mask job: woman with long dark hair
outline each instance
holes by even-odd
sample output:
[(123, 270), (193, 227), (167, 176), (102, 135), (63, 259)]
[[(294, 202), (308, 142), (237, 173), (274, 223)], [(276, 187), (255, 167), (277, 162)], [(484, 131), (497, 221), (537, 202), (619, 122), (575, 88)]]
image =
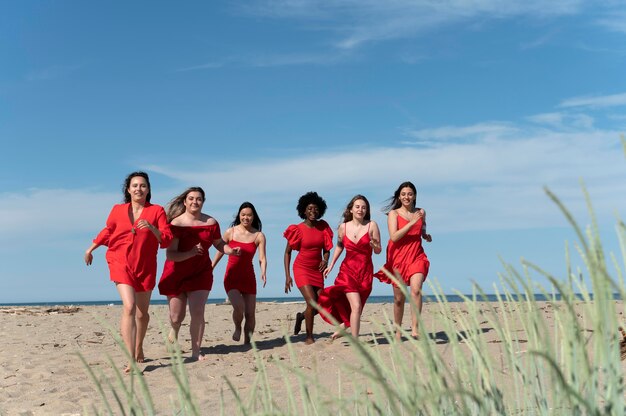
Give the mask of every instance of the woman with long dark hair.
[[(418, 317), (422, 309), (422, 286), (428, 274), (430, 264), (422, 245), (422, 240), (432, 242), (432, 236), (426, 232), (426, 211), (422, 208), (416, 207), (417, 190), (413, 184), (407, 181), (402, 183), (396, 190), (383, 210), (388, 216), (388, 222), (389, 240), (386, 253), (386, 263), (383, 268), (388, 272), (394, 274), (400, 282), (410, 287), (410, 295), (416, 306), (412, 311), (411, 336), (418, 338)], [(384, 283), (393, 283), (394, 303), (394, 322), (396, 326), (396, 339), (402, 338), (400, 330), (404, 313), (405, 295), (382, 270), (374, 275)]]
[[(262, 224), (254, 205), (249, 202), (242, 203), (234, 220), (224, 234), (223, 239), (232, 247), (239, 247), (241, 255), (237, 257), (229, 257), (224, 278), (224, 287), (233, 309), (232, 316), (234, 327), (232, 337), (233, 341), (240, 341), (243, 321), (244, 344), (249, 344), (255, 328), (255, 314), (257, 286), (253, 264), (254, 256), (258, 248), (261, 274), (261, 279), (265, 288), (267, 263), (266, 256), (266, 236), (261, 232)], [(217, 252), (213, 260), (213, 268), (217, 265), (224, 254)]]
[[(108, 216), (105, 228), (99, 233), (85, 253), (84, 260), (87, 265), (93, 264), (93, 251), (100, 246), (108, 246), (106, 257), (110, 272), (110, 280), (115, 283), (123, 305), (120, 325), (122, 338), (134, 362), (144, 362), (143, 342), (148, 327), (150, 298), (156, 282), (157, 264), (157, 252), (160, 245), (163, 249), (169, 245), (172, 238), (163, 207), (151, 203), (151, 188), (148, 174), (144, 172), (131, 172), (125, 179), (123, 186), (124, 203), (115, 205)], [(130, 371), (130, 365), (125, 371)]]

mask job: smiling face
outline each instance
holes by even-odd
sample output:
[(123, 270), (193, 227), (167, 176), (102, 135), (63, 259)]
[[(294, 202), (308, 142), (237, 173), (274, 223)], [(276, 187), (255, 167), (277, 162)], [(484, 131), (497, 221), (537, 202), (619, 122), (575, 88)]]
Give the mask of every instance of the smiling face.
[(191, 191), (186, 195), (184, 202), (185, 210), (192, 214), (196, 214), (201, 212), (203, 206), (204, 200), (201, 192), (195, 191)]
[(150, 191), (149, 186), (147, 181), (144, 177), (140, 176), (135, 176), (130, 179), (130, 184), (126, 191), (129, 193), (132, 202), (141, 203), (145, 203), (147, 196)]
[(416, 196), (412, 188), (408, 187), (405, 187), (400, 190), (399, 199), (403, 207), (410, 210), (414, 208), (416, 199)]
[(308, 204), (305, 209), (305, 219), (311, 222), (312, 222), (316, 221), (319, 217), (320, 216), (319, 207), (315, 204)]
[(358, 199), (356, 200), (355, 200), (350, 211), (355, 219), (362, 221), (364, 220), (366, 215), (367, 215), (368, 209), (367, 202), (362, 199)]
[(250, 227), (251, 226), (254, 219), (254, 214), (252, 209), (247, 207), (242, 209), (241, 209), (239, 213), (239, 218), (240, 224), (241, 224), (246, 228)]

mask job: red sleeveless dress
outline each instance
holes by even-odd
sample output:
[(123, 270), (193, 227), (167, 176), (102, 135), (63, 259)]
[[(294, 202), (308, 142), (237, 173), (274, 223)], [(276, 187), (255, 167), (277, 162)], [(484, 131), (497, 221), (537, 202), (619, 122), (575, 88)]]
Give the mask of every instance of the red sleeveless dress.
[(240, 256), (229, 256), (224, 278), (224, 286), (226, 293), (234, 289), (238, 290), (242, 294), (257, 294), (257, 286), (253, 264), (253, 260), (257, 247), (255, 242), (248, 243), (232, 240), (227, 244), (232, 248), (241, 247)]
[[(406, 235), (396, 242), (389, 240), (386, 252), (386, 262), (383, 267), (390, 272), (400, 274), (400, 280), (404, 281), (407, 286), (410, 282), (410, 277), (417, 273), (423, 274), (425, 280), (428, 273), (430, 263), (423, 249), (421, 234), (423, 223), (423, 219), (419, 219), (411, 228)], [(384, 283), (393, 283), (391, 279), (380, 269), (374, 276)], [(404, 227), (409, 221), (398, 215), (397, 220), (398, 229)]]
[(323, 273), (319, 269), (320, 263), (322, 259), (322, 250), (330, 250), (333, 246), (332, 240), (333, 233), (329, 225), (323, 220), (318, 220), (314, 227), (309, 227), (303, 222), (296, 225), (291, 225), (285, 230), (284, 235), (292, 249), (299, 251), (293, 264), (293, 273), (296, 285), (299, 288), (306, 285), (310, 285), (316, 287), (324, 287), (324, 282)]
[(160, 294), (167, 296), (177, 296), (182, 293), (200, 290), (211, 290), (213, 282), (213, 272), (211, 260), (208, 251), (214, 240), (221, 238), (220, 225), (216, 223), (212, 225), (192, 226), (178, 226), (170, 225), (174, 237), (179, 239), (178, 247), (179, 251), (189, 251), (200, 242), (204, 250), (204, 255), (195, 256), (183, 261), (177, 262), (166, 260), (164, 266), (163, 272), (158, 285)]
[[(341, 264), (337, 277), (333, 286), (328, 287), (322, 290), (318, 298), (318, 303), (327, 313), (331, 315), (340, 323), (344, 323), (346, 327), (350, 327), (350, 320), (351, 308), (345, 293), (358, 292), (360, 296), (363, 308), (372, 290), (373, 277), (372, 248), (370, 244), (369, 227), (368, 232), (361, 237), (356, 243), (352, 242), (345, 234), (342, 240), (345, 250), (345, 257)], [(329, 323), (331, 323), (324, 313), (321, 313), (322, 318)]]

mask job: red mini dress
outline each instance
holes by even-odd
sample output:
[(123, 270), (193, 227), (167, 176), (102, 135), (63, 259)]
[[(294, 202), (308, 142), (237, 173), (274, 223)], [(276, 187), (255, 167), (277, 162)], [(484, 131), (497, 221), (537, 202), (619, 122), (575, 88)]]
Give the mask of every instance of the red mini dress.
[[(423, 223), (422, 217), (410, 228), (406, 235), (396, 242), (389, 240), (386, 252), (386, 262), (383, 267), (388, 271), (392, 273), (400, 273), (400, 279), (408, 285), (410, 282), (410, 277), (417, 273), (423, 274), (425, 280), (429, 270), (430, 263), (423, 249), (421, 235)], [(374, 275), (383, 283), (393, 283), (391, 279), (381, 270)], [(398, 229), (404, 227), (409, 221), (398, 215), (397, 220)]]
[(307, 285), (320, 288), (324, 286), (324, 282), (323, 273), (319, 269), (322, 258), (322, 250), (330, 251), (333, 246), (332, 240), (333, 233), (329, 225), (322, 219), (316, 222), (314, 227), (309, 227), (303, 222), (296, 225), (291, 225), (284, 231), (284, 236), (287, 240), (290, 247), (299, 252), (296, 257), (293, 264), (293, 274), (297, 288)]
[[(346, 327), (350, 327), (350, 320), (351, 308), (345, 293), (358, 292), (360, 296), (363, 308), (372, 290), (373, 277), (372, 248), (370, 244), (369, 228), (367, 233), (362, 236), (355, 244), (345, 234), (342, 240), (345, 250), (345, 257), (341, 264), (337, 277), (333, 285), (322, 290), (318, 298), (318, 304), (339, 323), (343, 323)], [(329, 323), (333, 324), (325, 314), (321, 313), (322, 318)]]
[(232, 248), (240, 247), (240, 256), (229, 256), (224, 278), (224, 286), (226, 293), (234, 289), (238, 290), (241, 294), (252, 294), (256, 295), (257, 291), (257, 287), (253, 263), (253, 259), (257, 249), (256, 242), (241, 242), (232, 240), (227, 244)]
[[(153, 290), (156, 282), (158, 247), (165, 248), (170, 244), (172, 236), (164, 210), (161, 206), (146, 202), (140, 216), (132, 223), (130, 219), (131, 204), (127, 203), (114, 205), (107, 219), (105, 228), (101, 230), (93, 241), (96, 244), (108, 247), (106, 258), (109, 268), (111, 281), (132, 286), (136, 292), (144, 292)], [(159, 242), (153, 232), (147, 228), (137, 229), (137, 221), (144, 219), (157, 228), (161, 234), (161, 242)]]
[(165, 261), (163, 272), (158, 285), (160, 294), (169, 297), (177, 296), (183, 293), (200, 290), (211, 290), (213, 283), (213, 272), (211, 260), (208, 251), (214, 240), (221, 238), (219, 223), (210, 225), (192, 226), (171, 226), (174, 237), (179, 239), (178, 250), (183, 252), (190, 250), (199, 243), (203, 246), (203, 254), (192, 257), (186, 260), (177, 262), (169, 260)]

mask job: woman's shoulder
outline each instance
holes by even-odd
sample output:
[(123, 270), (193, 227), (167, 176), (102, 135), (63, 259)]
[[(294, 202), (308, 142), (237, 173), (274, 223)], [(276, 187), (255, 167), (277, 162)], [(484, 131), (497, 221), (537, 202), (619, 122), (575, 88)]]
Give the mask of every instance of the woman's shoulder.
[(218, 224), (217, 220), (209, 215), (207, 214), (202, 213), (201, 215), (200, 222), (204, 224), (205, 225), (209, 226)]

